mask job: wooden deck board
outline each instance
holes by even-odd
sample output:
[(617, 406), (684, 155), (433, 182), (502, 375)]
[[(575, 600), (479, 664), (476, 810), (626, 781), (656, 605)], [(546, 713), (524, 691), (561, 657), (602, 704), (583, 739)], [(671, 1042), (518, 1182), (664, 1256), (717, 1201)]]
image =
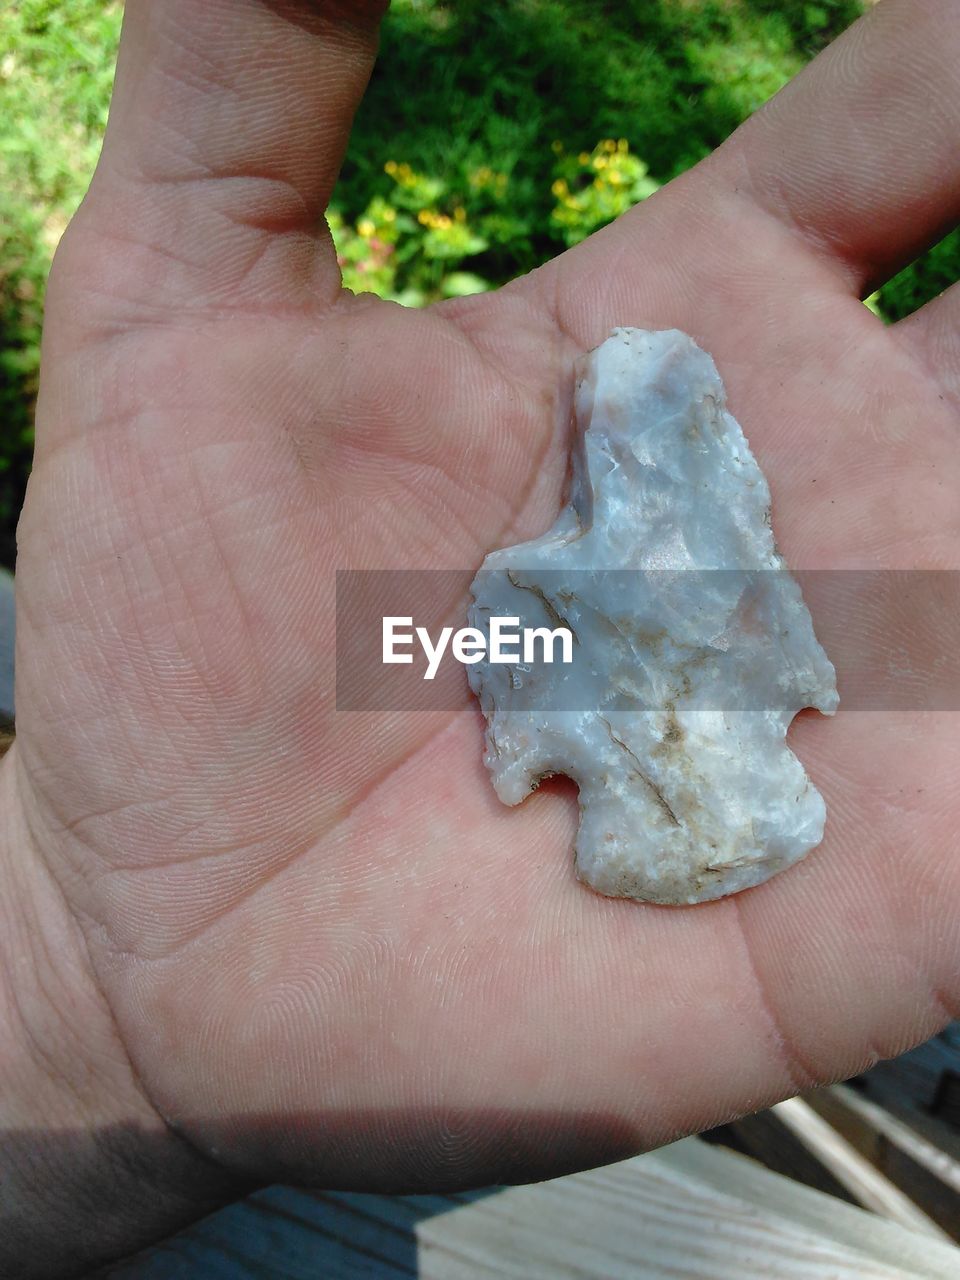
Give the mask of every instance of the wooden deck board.
[(287, 1213), (285, 1201), (298, 1195), (292, 1188), (273, 1188), (273, 1202), (258, 1203), (255, 1197), (204, 1220), (146, 1253), (108, 1270), (105, 1275), (141, 1280), (303, 1280), (407, 1280), (416, 1274), (416, 1240), (410, 1232), (381, 1253), (382, 1241), (366, 1222), (360, 1231), (340, 1215), (326, 1216), (322, 1210), (309, 1219), (299, 1212)]
[(574, 1280), (693, 1277), (710, 1280), (878, 1280), (955, 1280), (960, 1274), (960, 1250), (793, 1183), (732, 1152), (691, 1139), (620, 1164), (539, 1184), (457, 1196), (375, 1196), (272, 1188), (207, 1219), (160, 1246), (107, 1272), (115, 1280), (254, 1280), (395, 1280), (416, 1275), (422, 1280)]
[(688, 1146), (682, 1143), (664, 1151), (568, 1180), (513, 1189), (476, 1206), (421, 1225), (420, 1277), (424, 1280), (470, 1280), (492, 1268), (506, 1277), (710, 1277), (714, 1280), (759, 1280), (770, 1276), (814, 1280), (822, 1278), (888, 1280), (910, 1276), (957, 1276), (960, 1254), (950, 1245), (930, 1250), (895, 1227), (878, 1248), (870, 1239), (875, 1219), (839, 1204), (841, 1226), (832, 1227), (834, 1201), (813, 1191), (819, 1215), (814, 1219), (795, 1220), (790, 1209), (793, 1186), (787, 1182), (788, 1197), (775, 1206), (764, 1201), (762, 1187), (784, 1181), (758, 1168), (748, 1196), (738, 1193), (743, 1159), (713, 1147), (685, 1162)]

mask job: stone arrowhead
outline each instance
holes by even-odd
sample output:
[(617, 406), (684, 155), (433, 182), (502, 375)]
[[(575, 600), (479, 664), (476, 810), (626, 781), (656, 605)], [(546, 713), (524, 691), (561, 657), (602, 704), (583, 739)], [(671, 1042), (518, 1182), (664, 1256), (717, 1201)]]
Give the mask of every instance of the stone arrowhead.
[(738, 424), (725, 408), (723, 386), (711, 357), (680, 331), (652, 332), (622, 328), (577, 363), (576, 415), (579, 428), (570, 501), (543, 537), (489, 554), (474, 581), (469, 623), (488, 635), (491, 617), (517, 617), (523, 627), (570, 629), (574, 661), (493, 663), (488, 656), (467, 670), (488, 722), (485, 759), (500, 799), (516, 805), (550, 774), (566, 774), (579, 786), (581, 817), (575, 850), (578, 875), (600, 893), (666, 904), (698, 903), (753, 886), (797, 861), (823, 838), (825, 803), (784, 741), (791, 719), (806, 705), (831, 715), (838, 703), (834, 669), (817, 640), (800, 589), (774, 545), (769, 489)]

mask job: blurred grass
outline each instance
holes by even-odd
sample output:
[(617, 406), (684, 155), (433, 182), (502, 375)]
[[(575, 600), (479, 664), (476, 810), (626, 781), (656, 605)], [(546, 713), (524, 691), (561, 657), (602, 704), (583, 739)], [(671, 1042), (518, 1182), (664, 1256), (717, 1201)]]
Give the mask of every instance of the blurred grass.
[[(335, 234), (346, 283), (413, 303), (494, 286), (536, 265), (703, 157), (862, 11), (861, 0), (445, 0), (395, 0), (384, 29), (380, 59), (359, 115), (335, 201)], [(101, 0), (6, 0), (0, 13), (0, 563), (12, 564), (14, 528), (30, 459), (43, 287), (53, 249), (92, 172), (105, 122), (121, 16), (120, 4)], [(960, 276), (960, 237), (956, 233), (879, 292), (878, 306), (889, 319), (905, 314)]]

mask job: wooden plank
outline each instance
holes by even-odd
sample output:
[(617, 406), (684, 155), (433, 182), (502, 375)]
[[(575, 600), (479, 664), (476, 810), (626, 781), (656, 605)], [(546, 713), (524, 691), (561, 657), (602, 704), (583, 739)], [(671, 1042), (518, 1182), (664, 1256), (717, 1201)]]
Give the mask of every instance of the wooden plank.
[(789, 1130), (812, 1152), (864, 1207), (901, 1224), (941, 1239), (950, 1238), (896, 1186), (868, 1161), (845, 1139), (801, 1098), (793, 1098), (777, 1105), (773, 1111)]
[[(714, 1180), (724, 1183), (724, 1190), (676, 1162), (684, 1143), (614, 1167), (530, 1187), (518, 1187), (419, 1225), (421, 1280), (477, 1280), (487, 1274), (526, 1280), (578, 1277), (708, 1277), (712, 1280), (747, 1280), (772, 1276), (810, 1280), (890, 1280), (916, 1276), (956, 1277), (960, 1272), (960, 1251), (922, 1239), (917, 1251), (915, 1234), (893, 1226), (887, 1240), (887, 1258), (853, 1240), (832, 1238), (812, 1216), (799, 1223), (780, 1211), (758, 1203), (754, 1192), (747, 1199), (733, 1193), (741, 1158), (713, 1147), (707, 1152), (714, 1165)], [(816, 1198), (818, 1213), (828, 1219), (836, 1202), (758, 1169), (759, 1177), (787, 1187), (786, 1204), (795, 1190)], [(875, 1220), (860, 1211), (836, 1203), (837, 1208), (854, 1216), (865, 1242)], [(923, 1254), (939, 1250), (949, 1265), (925, 1265)], [(910, 1238), (907, 1249), (900, 1248), (904, 1235)]]
[(191, 1227), (168, 1241), (105, 1273), (117, 1280), (249, 1280), (364, 1280), (407, 1280), (417, 1274), (417, 1222), (474, 1201), (488, 1192), (461, 1193), (455, 1197), (435, 1196), (396, 1197), (344, 1192), (322, 1192), (276, 1185)]
[(888, 1105), (880, 1106), (849, 1085), (810, 1091), (804, 1098), (819, 1114), (956, 1241), (960, 1241), (960, 1137), (941, 1121), (906, 1106), (894, 1111)]
[(386, 1197), (272, 1188), (205, 1220), (152, 1250), (105, 1273), (120, 1280), (407, 1280), (414, 1274), (425, 1280), (575, 1280), (698, 1277), (708, 1280), (952, 1280), (960, 1276), (960, 1250), (786, 1180), (733, 1153), (691, 1139), (621, 1164), (537, 1185), (455, 1197)]
[[(345, 1222), (355, 1219), (379, 1224), (408, 1237), (418, 1222), (427, 1217), (451, 1210), (462, 1202), (444, 1197), (411, 1197), (376, 1195), (360, 1193), (303, 1191), (302, 1193), (331, 1208), (334, 1212), (341, 1211)], [(284, 1188), (281, 1193), (287, 1196), (289, 1190)]]
[(328, 1204), (293, 1188), (274, 1188), (257, 1194), (194, 1225), (160, 1245), (105, 1272), (115, 1280), (319, 1280), (407, 1280), (416, 1274), (416, 1242), (412, 1231), (387, 1231), (368, 1221), (359, 1222), (340, 1206)]
[(910, 1124), (846, 1086), (832, 1086), (826, 1093), (859, 1118), (875, 1132), (881, 1135), (960, 1196), (960, 1162), (951, 1154), (926, 1137)]
[(733, 1149), (757, 1161), (771, 1171), (852, 1205), (857, 1203), (853, 1195), (807, 1147), (787, 1129), (772, 1109), (741, 1118), (710, 1133), (708, 1141)]
[(732, 1191), (742, 1198), (790, 1221), (821, 1233), (824, 1237), (866, 1253), (878, 1261), (901, 1267), (904, 1275), (937, 1277), (941, 1280), (957, 1280), (960, 1254), (955, 1245), (946, 1245), (779, 1175), (774, 1175), (750, 1158), (716, 1148), (697, 1140), (685, 1140), (656, 1155), (669, 1155), (671, 1167), (684, 1174), (692, 1183), (698, 1180), (722, 1190)]

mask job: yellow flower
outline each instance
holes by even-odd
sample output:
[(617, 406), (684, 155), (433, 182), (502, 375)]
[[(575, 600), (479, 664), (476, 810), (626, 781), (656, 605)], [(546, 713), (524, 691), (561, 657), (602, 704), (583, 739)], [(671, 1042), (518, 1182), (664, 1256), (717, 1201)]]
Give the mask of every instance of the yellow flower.
[(422, 225), (428, 226), (432, 224), (432, 215), (430, 211), (426, 209), (421, 209), (417, 215), (419, 223)]
[(607, 139), (603, 141), (602, 146), (603, 150), (608, 153), (614, 153), (617, 149), (617, 143), (611, 139)]
[(578, 162), (581, 166), (585, 166), (589, 164), (591, 159), (590, 153), (583, 151), (578, 155)]
[(607, 163), (607, 157), (600, 155), (593, 159), (593, 167), (599, 171), (606, 167)]
[(387, 161), (384, 167), (386, 173), (393, 176), (397, 171), (398, 167), (397, 162), (391, 159)]
[(363, 217), (357, 224), (357, 231), (363, 237), (368, 238), (374, 235), (376, 228), (375, 224), (369, 217)]
[(554, 196), (559, 197), (557, 198), (564, 196), (568, 190), (568, 185), (566, 181), (562, 179), (556, 179), (552, 185), (551, 190)]
[(620, 138), (617, 143), (617, 150), (622, 154), (626, 154), (629, 150), (629, 145), (628, 140), (624, 138)]

